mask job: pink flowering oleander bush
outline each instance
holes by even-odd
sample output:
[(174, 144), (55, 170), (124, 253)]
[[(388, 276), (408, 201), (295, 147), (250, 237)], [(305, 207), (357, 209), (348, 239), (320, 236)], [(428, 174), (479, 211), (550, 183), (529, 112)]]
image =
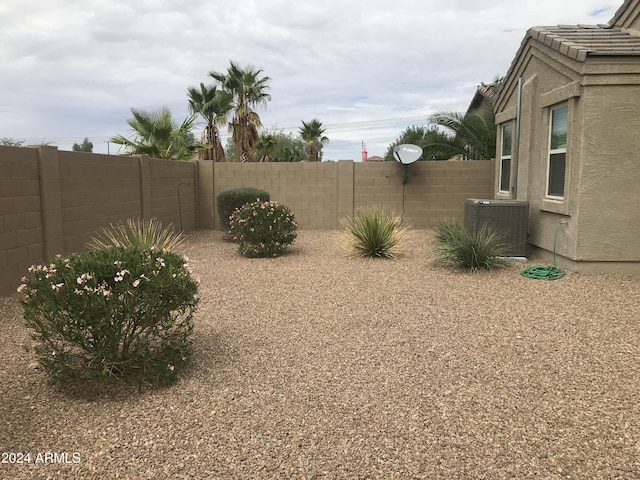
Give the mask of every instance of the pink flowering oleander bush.
[(24, 296), (22, 302), (26, 323), (33, 330), (34, 350), (39, 364), (53, 382), (66, 386), (84, 383), (104, 384), (116, 380), (137, 384), (161, 385), (171, 383), (189, 360), (191, 351), (192, 318), (198, 302), (198, 280), (192, 277), (186, 258), (172, 252), (155, 248), (143, 249), (134, 246), (114, 247), (74, 254), (67, 257), (57, 256), (50, 264), (32, 266), (18, 289)]
[(259, 200), (244, 205), (233, 213), (230, 218), (230, 230), (233, 240), (237, 242), (239, 253), (247, 257), (274, 257), (283, 253), (287, 247), (293, 243), (297, 235), (296, 231), (297, 227), (293, 214), (289, 208), (274, 201), (263, 201)]
[(218, 194), (216, 202), (222, 230), (229, 234), (230, 226), (230, 217), (236, 209), (241, 208), (244, 204), (262, 199), (264, 201), (270, 201), (270, 193), (261, 189), (250, 187), (240, 187), (223, 191)]

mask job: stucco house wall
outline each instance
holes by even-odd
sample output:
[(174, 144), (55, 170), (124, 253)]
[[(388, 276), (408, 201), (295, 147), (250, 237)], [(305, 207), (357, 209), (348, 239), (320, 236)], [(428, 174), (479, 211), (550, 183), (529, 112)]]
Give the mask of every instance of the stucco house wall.
[[(496, 198), (514, 198), (530, 201), (529, 238), (532, 252), (551, 259), (555, 241), (556, 260), (560, 266), (578, 271), (640, 272), (640, 151), (638, 137), (640, 130), (640, 33), (629, 30), (640, 18), (640, 0), (626, 0), (609, 25), (589, 26), (535, 27), (527, 33), (506, 77), (496, 100), (496, 122), (498, 126), (498, 158), (494, 193)], [(547, 194), (550, 123), (550, 110), (561, 105), (568, 105), (567, 141), (563, 198), (551, 198)], [(518, 121), (518, 98), (520, 99), (519, 144), (514, 133), (511, 166), (511, 189), (500, 192), (500, 165), (503, 125), (511, 123), (516, 133)]]

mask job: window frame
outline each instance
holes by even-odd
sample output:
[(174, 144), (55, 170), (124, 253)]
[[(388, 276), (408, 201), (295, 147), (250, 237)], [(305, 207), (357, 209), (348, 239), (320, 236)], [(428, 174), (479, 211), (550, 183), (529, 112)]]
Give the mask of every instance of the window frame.
[[(502, 194), (507, 194), (511, 192), (511, 179), (513, 160), (512, 162), (514, 145), (513, 139), (514, 121), (509, 121), (501, 124), (500, 161), (498, 187), (498, 192)], [(504, 149), (505, 145), (504, 141), (505, 137), (505, 130), (507, 127), (511, 127), (511, 140), (510, 151), (505, 155)], [(507, 190), (502, 190), (504, 175), (504, 162), (509, 161), (509, 169), (507, 181)]]
[[(546, 159), (546, 163), (545, 198), (556, 201), (563, 201), (566, 196), (567, 170), (567, 150), (569, 135), (569, 127), (570, 123), (569, 112), (569, 102), (564, 102), (549, 108), (548, 121), (548, 139)], [(567, 122), (566, 126), (564, 147), (552, 149), (552, 139), (554, 123), (553, 122), (553, 118), (554, 112), (562, 108), (566, 108), (567, 114)], [(564, 170), (562, 194), (560, 195), (550, 193), (549, 188), (550, 190), (552, 167), (552, 156), (564, 154)]]

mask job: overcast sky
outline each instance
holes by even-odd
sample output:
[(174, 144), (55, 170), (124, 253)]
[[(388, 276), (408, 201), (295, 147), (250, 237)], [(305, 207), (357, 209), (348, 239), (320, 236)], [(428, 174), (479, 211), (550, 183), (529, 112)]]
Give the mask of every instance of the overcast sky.
[(237, 0), (2, 0), (0, 7), (0, 136), (34, 143), (49, 142), (66, 151), (87, 136), (98, 153), (117, 152), (117, 145), (106, 143), (112, 135), (129, 133), (130, 108), (150, 110), (167, 105), (180, 123), (188, 114), (186, 88), (212, 81), (207, 72), (226, 70), (230, 60), (262, 69), (271, 79), (271, 103), (259, 112), (265, 128), (295, 132), (303, 120), (320, 119), (331, 142), (325, 146), (325, 160), (360, 159), (361, 145), (364, 141), (370, 155), (381, 155), (408, 125), (426, 125), (426, 117), (438, 110), (465, 111), (479, 84), (506, 73), (528, 28), (538, 25), (607, 23), (624, 0)]

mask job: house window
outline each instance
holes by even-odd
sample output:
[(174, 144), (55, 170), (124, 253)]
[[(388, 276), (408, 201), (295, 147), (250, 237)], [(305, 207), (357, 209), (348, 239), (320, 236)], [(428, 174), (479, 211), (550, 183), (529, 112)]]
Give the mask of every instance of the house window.
[(502, 132), (501, 139), (502, 137), (500, 160), (500, 175), (499, 192), (509, 192), (510, 188), (511, 167), (512, 151), (513, 123), (509, 123), (502, 126)]
[(567, 135), (568, 125), (568, 106), (564, 105), (551, 110), (550, 115), (550, 129), (549, 152), (548, 168), (547, 187), (547, 196), (551, 197), (560, 198), (564, 198)]

